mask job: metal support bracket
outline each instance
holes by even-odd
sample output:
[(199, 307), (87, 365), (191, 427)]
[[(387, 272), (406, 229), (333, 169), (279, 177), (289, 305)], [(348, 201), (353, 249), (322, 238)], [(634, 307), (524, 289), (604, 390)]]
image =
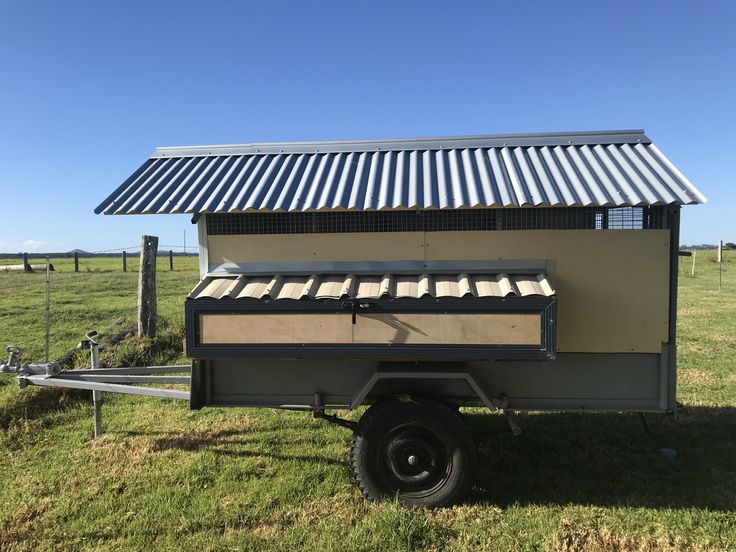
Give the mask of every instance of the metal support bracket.
[(488, 397), (469, 372), (465, 371), (383, 371), (379, 370), (372, 375), (355, 395), (351, 399), (350, 410), (357, 409), (363, 402), (374, 387), (380, 380), (387, 379), (455, 379), (465, 381), (476, 394), (483, 404), (491, 410), (495, 410), (498, 408), (491, 398)]

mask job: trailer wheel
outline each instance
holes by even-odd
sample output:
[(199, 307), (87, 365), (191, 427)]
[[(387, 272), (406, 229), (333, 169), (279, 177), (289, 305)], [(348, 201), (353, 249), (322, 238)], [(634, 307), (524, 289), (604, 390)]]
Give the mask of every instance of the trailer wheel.
[(360, 420), (354, 434), (350, 456), (351, 465), (356, 482), (365, 498), (375, 501), (397, 497), (403, 505), (433, 507), (448, 506), (461, 500), (473, 483), (477, 454), (471, 432), (460, 416), (449, 407), (431, 399), (417, 398), (406, 401), (393, 398), (372, 406)]

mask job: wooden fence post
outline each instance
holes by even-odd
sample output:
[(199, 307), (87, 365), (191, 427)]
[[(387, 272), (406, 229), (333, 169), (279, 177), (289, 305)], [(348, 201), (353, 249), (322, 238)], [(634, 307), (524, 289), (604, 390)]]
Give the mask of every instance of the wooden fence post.
[(127, 272), (127, 253), (128, 252), (124, 251), (122, 253), (122, 268), (123, 272)]
[(79, 272), (79, 261), (78, 252), (75, 252), (74, 255), (74, 272), (77, 273)]
[(695, 275), (695, 262), (696, 258), (697, 250), (694, 250), (692, 256), (692, 260), (691, 277), (694, 277)]
[(158, 237), (142, 235), (140, 262), (138, 296), (138, 336), (155, 337), (156, 333), (157, 308), (156, 301), (156, 262), (158, 246)]
[(723, 290), (722, 289), (722, 272), (723, 250), (723, 242), (721, 239), (718, 244), (717, 255), (717, 259), (719, 270), (719, 291)]
[(173, 261), (173, 251), (171, 250), (169, 250), (169, 261), (170, 271), (172, 271), (174, 270)]

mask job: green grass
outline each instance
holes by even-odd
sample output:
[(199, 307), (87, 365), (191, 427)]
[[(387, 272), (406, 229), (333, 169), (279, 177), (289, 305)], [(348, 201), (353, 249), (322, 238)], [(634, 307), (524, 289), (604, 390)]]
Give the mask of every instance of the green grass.
[[(40, 389), (18, 390), (12, 377), (0, 377), (0, 550), (89, 549), (114, 550), (543, 550), (736, 550), (736, 273), (729, 257), (723, 266), (723, 290), (718, 292), (718, 269), (712, 252), (698, 252), (696, 277), (690, 277), (690, 259), (682, 259), (679, 311), (679, 399), (687, 407), (675, 417), (650, 416), (658, 445), (677, 448), (678, 456), (669, 461), (653, 453), (634, 415), (529, 414), (521, 416), (522, 436), (513, 438), (502, 417), (471, 408), (465, 411), (480, 443), (481, 475), (466, 505), (434, 511), (404, 509), (395, 504), (366, 504), (351, 482), (346, 460), (349, 432), (298, 413), (248, 409), (210, 409), (191, 414), (185, 403), (128, 396), (107, 396), (103, 410), (107, 435), (91, 441), (91, 405), (87, 393)], [(134, 320), (136, 273), (121, 274), (117, 259), (93, 259), (79, 276), (70, 272), (71, 264), (56, 261), (52, 298), (52, 358), (65, 352), (89, 329), (116, 331), (115, 319)], [(178, 260), (179, 272), (159, 272), (160, 339), (155, 343), (133, 339), (105, 355), (106, 362), (181, 362), (182, 300), (197, 279), (195, 259)], [(41, 359), (43, 352), (43, 275), (0, 274), (0, 344), (14, 342), (26, 349), (28, 358)]]
[[(122, 326), (135, 323), (137, 304), (138, 257), (130, 257), (128, 261), (128, 272), (122, 273), (120, 258), (98, 258), (80, 259), (80, 272), (73, 273), (73, 258), (50, 259), (56, 270), (51, 273), (50, 346), (50, 358), (56, 358), (69, 350), (90, 330), (113, 331), (112, 325)], [(44, 360), (44, 345), (45, 273), (41, 271), (28, 274), (0, 270), (0, 346), (15, 344), (22, 348), (26, 359)], [(183, 303), (187, 294), (198, 281), (198, 257), (175, 257), (173, 273), (168, 270), (168, 258), (160, 258), (158, 262), (157, 285), (160, 332), (180, 334), (183, 326)], [(16, 260), (0, 260), (4, 264), (16, 264)], [(187, 360), (182, 356), (179, 361)]]

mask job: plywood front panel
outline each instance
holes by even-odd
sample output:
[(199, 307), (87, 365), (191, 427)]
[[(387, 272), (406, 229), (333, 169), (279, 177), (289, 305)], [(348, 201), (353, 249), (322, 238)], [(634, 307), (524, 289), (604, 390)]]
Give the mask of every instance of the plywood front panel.
[(375, 314), (373, 315), (358, 315), (356, 323), (353, 327), (353, 342), (362, 344), (383, 343), (470, 345), (541, 345), (541, 316), (537, 314)]
[(206, 314), (200, 315), (200, 341), (202, 345), (233, 344), (394, 344), (499, 345), (541, 345), (541, 318), (539, 314), (392, 314), (358, 315), (354, 325), (350, 314)]
[(262, 344), (271, 343), (289, 344), (312, 343), (350, 343), (352, 339), (351, 314), (202, 314), (200, 318), (200, 341), (202, 345), (225, 344)]

